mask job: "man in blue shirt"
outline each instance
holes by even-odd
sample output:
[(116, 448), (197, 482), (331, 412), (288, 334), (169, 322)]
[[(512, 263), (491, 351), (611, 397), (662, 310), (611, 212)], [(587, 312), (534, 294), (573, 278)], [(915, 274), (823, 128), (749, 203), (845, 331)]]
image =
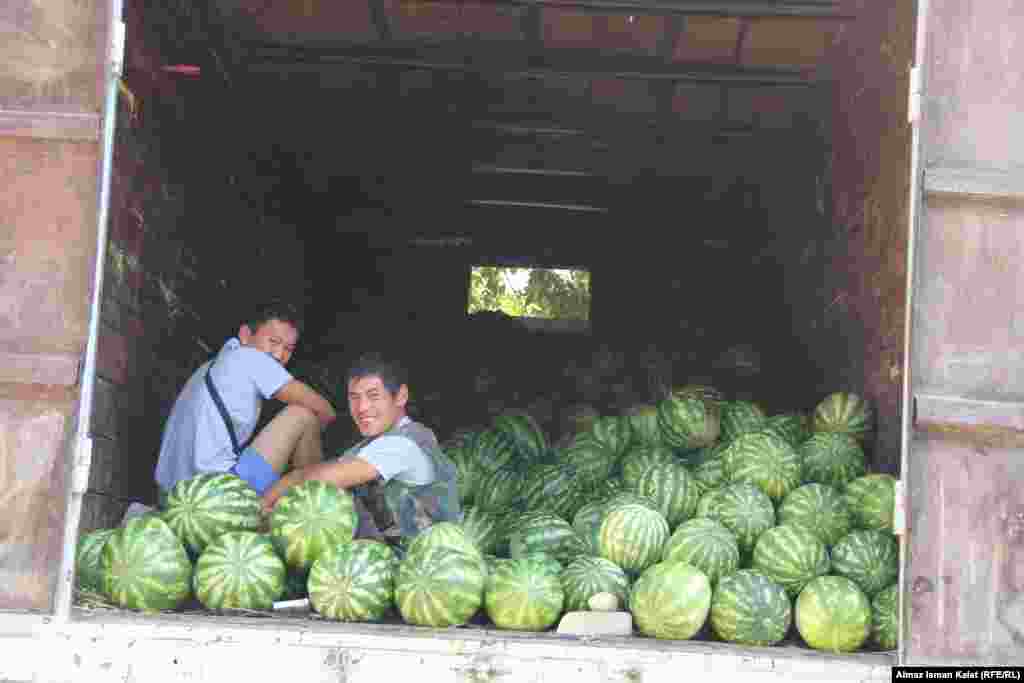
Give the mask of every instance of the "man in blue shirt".
[[(199, 367), (185, 384), (174, 405), (165, 425), (155, 476), (163, 497), (179, 481), (207, 472), (231, 472), (246, 480), (261, 495), (273, 486), (287, 466), (302, 467), (322, 461), (321, 431), (337, 418), (335, 410), (327, 400), (308, 385), (294, 378), (285, 368), (293, 353), (300, 334), (301, 322), (296, 310), (287, 304), (271, 304), (258, 311), (239, 327), (238, 336), (228, 339), (215, 358)], [(287, 405), (258, 433), (254, 434), (264, 401), (272, 398)]]

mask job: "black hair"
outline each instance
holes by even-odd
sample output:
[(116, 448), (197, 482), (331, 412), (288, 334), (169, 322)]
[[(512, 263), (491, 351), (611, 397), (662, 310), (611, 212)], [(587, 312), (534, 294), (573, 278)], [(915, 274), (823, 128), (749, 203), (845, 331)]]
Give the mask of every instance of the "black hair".
[(276, 300), (264, 304), (254, 310), (246, 319), (245, 324), (254, 332), (263, 324), (272, 320), (277, 320), (291, 325), (301, 334), (304, 323), (301, 313), (296, 306), (288, 302)]
[(408, 376), (404, 367), (396, 360), (388, 358), (377, 352), (370, 352), (362, 355), (351, 365), (346, 376), (346, 386), (353, 380), (371, 376), (378, 376), (387, 390), (392, 394), (397, 394), (402, 385), (408, 385)]

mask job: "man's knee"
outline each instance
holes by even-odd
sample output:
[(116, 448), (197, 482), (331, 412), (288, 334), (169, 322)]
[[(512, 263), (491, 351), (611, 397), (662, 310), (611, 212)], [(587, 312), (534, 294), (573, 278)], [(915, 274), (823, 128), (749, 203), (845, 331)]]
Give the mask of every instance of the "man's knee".
[(310, 425), (310, 426), (319, 425), (319, 419), (315, 413), (307, 407), (293, 404), (285, 407), (281, 414), (288, 416), (288, 419)]

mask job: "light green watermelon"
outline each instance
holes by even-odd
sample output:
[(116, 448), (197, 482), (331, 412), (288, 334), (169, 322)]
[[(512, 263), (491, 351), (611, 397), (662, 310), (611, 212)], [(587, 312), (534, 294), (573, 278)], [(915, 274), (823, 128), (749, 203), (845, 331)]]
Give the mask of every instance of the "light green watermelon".
[(853, 580), (869, 599), (873, 598), (877, 593), (894, 582), (898, 576), (899, 566), (899, 547), (895, 536), (888, 532), (861, 529), (853, 531), (840, 539), (832, 549), (832, 572)]
[(898, 647), (899, 633), (898, 606), (898, 585), (894, 583), (877, 593), (872, 601), (872, 627), (871, 638), (882, 650), (894, 650)]
[(845, 433), (819, 432), (812, 435), (799, 446), (803, 469), (802, 476), (804, 481), (825, 484), (841, 490), (851, 481), (864, 475), (866, 471), (865, 455), (862, 448), (855, 438)]
[(361, 539), (342, 544), (324, 554), (315, 562), (309, 573), (308, 586), (310, 604), (316, 612), (329, 619), (348, 622), (378, 621), (388, 613), (394, 603), (395, 580), (398, 569), (398, 561), (393, 550), (386, 544), (371, 540)]
[(176, 534), (193, 556), (198, 557), (209, 542), (218, 536), (229, 531), (259, 531), (263, 523), (261, 497), (247, 482), (235, 475), (227, 473), (204, 473), (179, 482), (169, 491), (161, 517)]
[(708, 518), (694, 518), (683, 523), (673, 532), (663, 549), (661, 562), (683, 561), (702, 571), (707, 577), (713, 589), (722, 578), (733, 573), (738, 569), (740, 561), (739, 547), (735, 535), (719, 522)]
[(862, 476), (848, 483), (844, 492), (848, 507), (852, 515), (854, 528), (879, 530), (893, 533), (896, 479), (891, 475), (883, 473), (875, 473)]
[(782, 437), (795, 447), (799, 447), (810, 435), (810, 426), (806, 415), (796, 412), (788, 412), (768, 417), (762, 425), (763, 429), (770, 430)]
[(604, 517), (598, 531), (597, 547), (599, 555), (615, 563), (629, 574), (637, 575), (660, 560), (665, 545), (670, 535), (668, 524), (664, 517), (657, 511), (639, 504), (626, 504), (611, 509)]
[(711, 459), (705, 460), (693, 467), (692, 474), (699, 493), (699, 497), (703, 495), (710, 490), (722, 487), (727, 483), (724, 458), (719, 457)]
[[(486, 567), (480, 556), (468, 554), (441, 547), (433, 547), (416, 554), (409, 553), (400, 563), (395, 580), (395, 602), (403, 619), (409, 624), (439, 628), (465, 624), (483, 605)], [(502, 563), (495, 563), (495, 570)]]
[(492, 554), (501, 555), (507, 553), (507, 541), (505, 527), (509, 516), (483, 510), (474, 506), (463, 507), (463, 518), (460, 524), (467, 539), (484, 555)]
[(102, 550), (106, 542), (117, 529), (99, 529), (83, 535), (76, 546), (76, 582), (79, 588), (98, 593), (103, 593), (103, 577), (101, 567)]
[(833, 487), (818, 483), (809, 483), (799, 487), (788, 494), (784, 499), (778, 509), (778, 523), (783, 524), (793, 524), (803, 526), (816, 533), (826, 546), (832, 546), (852, 529), (852, 518), (844, 496)]
[(686, 466), (680, 462), (667, 461), (653, 465), (643, 472), (637, 482), (636, 491), (639, 495), (647, 497), (653, 501), (672, 529), (693, 516), (699, 499), (699, 492), (695, 481)]
[(604, 592), (616, 595), (622, 604), (627, 603), (630, 585), (628, 578), (624, 571), (614, 563), (601, 557), (581, 556), (570, 562), (561, 573), (560, 578), (565, 595), (565, 603), (564, 607), (566, 611), (584, 611), (589, 609), (588, 601), (595, 594)]
[(797, 450), (783, 439), (769, 432), (742, 433), (732, 441), (723, 454), (726, 477), (732, 483), (748, 483), (756, 485), (775, 502), (779, 502), (791, 491), (801, 485), (802, 464)]
[(753, 570), (740, 570), (721, 579), (714, 590), (710, 611), (710, 623), (714, 633), (723, 641), (752, 646), (763, 646), (776, 645), (784, 639), (793, 623), (791, 600), (783, 587), (763, 574)]
[(868, 402), (857, 394), (848, 392), (835, 392), (825, 397), (815, 408), (813, 416), (813, 431), (818, 432), (836, 432), (848, 434), (859, 441), (864, 442), (873, 430), (873, 410)]
[(484, 602), (487, 615), (498, 628), (525, 631), (543, 631), (555, 624), (561, 616), (564, 603), (564, 591), (558, 575), (551, 573), (532, 557), (522, 557), (498, 564), (488, 578), (485, 589)]
[(827, 574), (830, 569), (830, 560), (827, 547), (814, 532), (801, 526), (791, 525), (779, 525), (765, 531), (757, 541), (752, 558), (751, 568), (760, 572), (783, 587), (791, 598), (795, 598), (807, 582), (819, 576)]
[(166, 523), (156, 516), (147, 516), (129, 520), (123, 527), (117, 529), (107, 540), (101, 552), (100, 570), (103, 580), (103, 593), (116, 605), (123, 608), (146, 611), (172, 610), (181, 606), (191, 595), (193, 567), (183, 544)]
[(719, 522), (735, 535), (739, 546), (741, 557), (741, 567), (745, 564), (746, 558), (750, 556), (760, 536), (769, 529), (775, 526), (776, 519), (774, 507), (770, 498), (758, 487), (748, 483), (730, 484), (704, 496), (713, 496), (704, 515)]
[(554, 514), (541, 512), (528, 514), (521, 517), (512, 524), (509, 531), (509, 549), (512, 558), (518, 558), (540, 552), (550, 555), (564, 564), (587, 552), (587, 545), (568, 522)]
[(620, 461), (621, 477), (625, 488), (630, 491), (635, 491), (641, 475), (650, 467), (656, 464), (664, 462), (678, 462), (672, 451), (669, 447), (662, 445), (637, 445), (629, 449)]
[(730, 441), (741, 434), (757, 431), (766, 423), (767, 417), (763, 409), (756, 402), (741, 400), (725, 401), (721, 408), (721, 440)]
[(236, 531), (222, 534), (211, 541), (199, 557), (195, 565), (193, 579), (193, 588), (196, 598), (208, 609), (271, 609), (274, 602), (282, 598), (285, 589), (287, 569), (284, 562), (277, 553), (269, 535), (250, 531)]
[(314, 480), (307, 480), (291, 488), (279, 498), (270, 515), (270, 535), (289, 568), (306, 573), (324, 551), (336, 545), (352, 541), (358, 521), (352, 494), (331, 484)]
[(463, 526), (456, 522), (438, 522), (423, 530), (408, 542), (407, 549), (407, 556), (423, 552), (429, 549), (446, 549), (467, 554), (478, 558), (482, 561), (483, 553), (467, 535)]
[(659, 639), (690, 639), (700, 631), (709, 614), (712, 597), (712, 589), (706, 576), (699, 570), (683, 562), (661, 562), (648, 567), (637, 579), (630, 593), (629, 606), (638, 629), (645, 635)]
[(838, 654), (856, 651), (863, 645), (869, 636), (872, 625), (872, 610), (869, 600), (854, 582), (844, 577), (830, 575), (816, 577), (804, 587), (795, 603), (795, 620), (798, 631), (803, 639), (811, 648)]
[(706, 447), (712, 444), (718, 439), (720, 432), (720, 411), (718, 403), (704, 400), (694, 396), (672, 392), (657, 404), (657, 421), (664, 442), (672, 448), (681, 449), (694, 449)]

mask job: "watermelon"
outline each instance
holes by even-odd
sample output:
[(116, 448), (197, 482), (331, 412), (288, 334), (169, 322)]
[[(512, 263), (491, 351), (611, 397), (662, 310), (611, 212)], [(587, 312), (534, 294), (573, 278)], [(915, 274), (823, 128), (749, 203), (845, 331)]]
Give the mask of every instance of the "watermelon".
[(464, 553), (478, 558), (482, 561), (483, 553), (467, 535), (463, 526), (455, 522), (438, 522), (423, 530), (409, 541), (407, 548), (407, 556), (423, 552), (428, 549), (444, 549)]
[(160, 515), (193, 555), (197, 558), (209, 542), (221, 534), (231, 531), (259, 531), (263, 525), (262, 498), (244, 479), (230, 473), (204, 473), (178, 482), (168, 493), (165, 510)]
[(706, 460), (694, 466), (692, 473), (695, 484), (699, 493), (699, 497), (704, 495), (707, 491), (724, 486), (727, 483), (726, 476), (724, 459), (720, 457)]
[(598, 418), (591, 426), (589, 433), (595, 440), (606, 448), (615, 462), (622, 457), (630, 446), (633, 438), (630, 421), (624, 416), (613, 415)]
[(721, 437), (723, 441), (730, 441), (742, 434), (759, 430), (766, 423), (767, 417), (764, 411), (759, 405), (751, 401), (736, 400), (723, 402), (721, 409)]
[(725, 485), (705, 491), (698, 500), (698, 504), (695, 513), (695, 517), (700, 518), (707, 518), (711, 516), (717, 505), (718, 498)]
[(664, 547), (661, 562), (683, 561), (702, 571), (707, 577), (713, 589), (723, 577), (733, 574), (738, 569), (740, 560), (739, 546), (733, 533), (720, 523), (712, 519), (704, 518), (695, 518), (681, 524), (672, 534)]
[(698, 383), (691, 383), (673, 388), (672, 393), (677, 396), (687, 398), (696, 398), (713, 405), (720, 410), (722, 405), (725, 401), (724, 395), (722, 391), (711, 385)]
[(792, 608), (790, 599), (783, 587), (763, 574), (753, 570), (744, 569), (720, 579), (713, 593), (709, 619), (713, 632), (723, 641), (751, 646), (766, 646), (778, 644), (785, 638), (792, 624)]
[(181, 606), (191, 595), (193, 567), (186, 550), (179, 538), (163, 520), (154, 515), (129, 520), (124, 526), (115, 530), (106, 541), (101, 552), (100, 569), (103, 580), (103, 592), (117, 607), (146, 611), (172, 610)]
[(785, 497), (778, 509), (778, 523), (783, 524), (794, 524), (803, 526), (816, 533), (826, 546), (832, 546), (851, 530), (852, 518), (845, 499), (841, 493), (833, 487), (818, 483), (808, 483), (794, 490)]
[(358, 521), (352, 494), (331, 484), (314, 480), (307, 480), (291, 488), (279, 498), (270, 515), (270, 534), (279, 552), (290, 569), (306, 573), (326, 549), (353, 540)]
[(808, 581), (828, 573), (830, 569), (830, 559), (826, 546), (815, 533), (801, 526), (791, 525), (779, 525), (765, 531), (758, 540), (754, 549), (751, 568), (762, 573), (782, 586), (791, 598), (795, 598)]
[(322, 555), (313, 565), (309, 574), (308, 587), (310, 604), (316, 612), (329, 619), (350, 622), (378, 621), (389, 612), (393, 604), (398, 561), (393, 550), (386, 544), (377, 541), (360, 539), (349, 543), (345, 543)]
[(762, 429), (772, 431), (777, 435), (783, 438), (795, 447), (800, 446), (811, 434), (806, 416), (797, 412), (789, 412), (768, 417), (762, 425)]
[(103, 577), (101, 566), (102, 550), (107, 541), (117, 529), (98, 529), (83, 535), (76, 546), (76, 582), (80, 589), (101, 593), (103, 592)]
[[(466, 624), (483, 605), (486, 568), (480, 556), (467, 554), (442, 547), (431, 547), (415, 554), (410, 553), (400, 562), (395, 581), (395, 602), (402, 617), (407, 623), (420, 626), (441, 627)], [(501, 562), (494, 565), (496, 569), (505, 563)]]
[(869, 403), (857, 394), (846, 392), (835, 392), (825, 397), (815, 408), (813, 416), (813, 431), (818, 432), (835, 432), (847, 434), (862, 442), (866, 440), (873, 428), (873, 411)]
[(848, 483), (844, 492), (848, 507), (852, 515), (854, 528), (879, 530), (893, 533), (893, 518), (894, 512), (896, 479), (891, 475), (882, 473), (864, 475)]
[(626, 490), (625, 482), (619, 477), (613, 476), (599, 483), (588, 492), (588, 502), (594, 500), (602, 500), (618, 493)]
[(517, 444), (509, 434), (504, 431), (492, 428), (481, 432), (475, 442), (473, 455), (475, 463), (481, 474), (481, 478), (503, 467), (510, 467), (517, 469), (527, 465), (529, 460), (521, 456)]
[(658, 409), (656, 405), (647, 403), (633, 405), (627, 410), (625, 415), (629, 422), (632, 436), (632, 447), (641, 445), (652, 446), (662, 445), (662, 435), (658, 418)]
[(657, 404), (657, 422), (664, 442), (675, 449), (694, 449), (709, 446), (718, 439), (720, 432), (720, 411), (717, 403), (704, 400), (700, 398), (674, 392)]
[(521, 504), (526, 511), (546, 511), (561, 517), (568, 522), (583, 503), (584, 490), (576, 477), (576, 469), (570, 464), (541, 464), (530, 467), (521, 494)]
[(815, 578), (804, 587), (795, 603), (795, 621), (799, 633), (810, 648), (838, 654), (852, 652), (861, 647), (869, 636), (872, 624), (872, 612), (869, 600), (854, 582), (844, 577), (828, 575)]
[(869, 599), (896, 580), (899, 569), (899, 547), (895, 536), (888, 532), (861, 529), (853, 531), (839, 540), (832, 549), (832, 572), (853, 580)]
[(593, 500), (579, 508), (573, 518), (572, 527), (579, 537), (585, 542), (587, 554), (597, 555), (596, 543), (598, 530), (605, 511), (606, 502), (602, 500)]
[(687, 467), (683, 463), (666, 461), (651, 466), (642, 473), (637, 482), (636, 491), (639, 495), (647, 497), (653, 501), (672, 529), (694, 515), (699, 497), (698, 488)]
[(620, 462), (621, 476), (624, 486), (627, 490), (635, 491), (641, 475), (652, 465), (664, 462), (678, 462), (671, 449), (663, 445), (639, 445), (631, 448), (622, 458)]
[(509, 436), (514, 444), (521, 458), (528, 461), (541, 459), (548, 449), (548, 443), (546, 435), (536, 421), (529, 413), (522, 411), (506, 411), (493, 419), (492, 428)]
[(469, 506), (463, 509), (463, 518), (460, 524), (467, 539), (484, 555), (491, 554), (501, 555), (507, 553), (507, 544), (505, 534), (505, 527), (507, 516), (483, 510), (475, 506)]
[(284, 594), (287, 570), (284, 562), (278, 555), (269, 535), (250, 531), (235, 531), (222, 534), (209, 543), (196, 562), (193, 577), (193, 587), (196, 598), (208, 609), (270, 609)]
[(760, 488), (748, 483), (729, 484), (704, 496), (714, 495), (704, 516), (714, 519), (730, 530), (736, 536), (741, 556), (741, 567), (753, 551), (760, 536), (769, 529), (775, 526), (776, 519), (774, 507), (771, 500)]
[(504, 513), (518, 505), (527, 477), (526, 470), (516, 468), (522, 463), (514, 463), (509, 466), (500, 468), (483, 476), (480, 481), (479, 488), (474, 497), (473, 505), (484, 511), (499, 513)]
[(607, 512), (602, 521), (598, 531), (597, 545), (599, 556), (612, 561), (629, 574), (639, 574), (659, 560), (670, 534), (668, 523), (660, 513), (648, 507), (637, 504), (625, 504), (614, 508)]
[(825, 484), (841, 490), (852, 480), (864, 475), (866, 471), (865, 455), (859, 443), (852, 436), (842, 433), (820, 432), (812, 435), (799, 446), (803, 469), (802, 476), (804, 481)]
[(779, 502), (791, 491), (801, 484), (802, 467), (800, 457), (796, 449), (783, 439), (769, 432), (764, 431), (742, 434), (732, 441), (723, 454), (726, 477), (732, 483), (746, 482), (756, 485), (775, 502)]
[(564, 610), (569, 611), (578, 611), (589, 610), (588, 600), (594, 595), (604, 592), (616, 595), (623, 604), (627, 601), (629, 592), (629, 579), (623, 570), (614, 563), (601, 557), (582, 556), (575, 559), (561, 572), (560, 579), (565, 595)]
[(511, 558), (517, 558), (540, 552), (550, 555), (564, 564), (587, 552), (586, 542), (581, 538), (567, 521), (553, 514), (540, 512), (525, 515), (512, 524), (509, 535), (509, 545)]
[(871, 638), (882, 650), (894, 650), (898, 647), (899, 633), (898, 604), (898, 585), (894, 583), (877, 593), (872, 601), (872, 623)]
[(562, 456), (563, 460), (574, 467), (578, 481), (583, 487), (592, 488), (609, 477), (616, 462), (613, 452), (589, 432), (585, 432), (575, 436), (566, 448)]
[(623, 505), (630, 504), (642, 505), (656, 511), (658, 510), (657, 504), (651, 499), (647, 497), (631, 491), (624, 491), (615, 494), (606, 500), (604, 506), (604, 512), (606, 513), (615, 508)]
[(475, 446), (471, 444), (454, 447), (446, 447), (442, 449), (445, 454), (456, 467), (456, 487), (459, 493), (460, 503), (464, 506), (472, 504), (479, 485), (479, 481), (483, 475), (483, 471), (477, 464), (475, 458)]
[(551, 555), (543, 552), (534, 552), (521, 557), (530, 559), (536, 563), (538, 568), (551, 574), (557, 577), (561, 574), (564, 569), (564, 565), (557, 559)]
[(523, 557), (498, 564), (487, 580), (484, 598), (485, 609), (488, 616), (498, 629), (511, 629), (525, 631), (543, 631), (555, 624), (561, 615), (564, 602), (564, 591), (558, 575), (548, 572), (535, 558)]
[(711, 607), (712, 591), (708, 579), (701, 571), (683, 562), (661, 562), (648, 567), (637, 579), (630, 592), (629, 605), (638, 629), (645, 635), (660, 639), (689, 639), (698, 633), (707, 619)]

